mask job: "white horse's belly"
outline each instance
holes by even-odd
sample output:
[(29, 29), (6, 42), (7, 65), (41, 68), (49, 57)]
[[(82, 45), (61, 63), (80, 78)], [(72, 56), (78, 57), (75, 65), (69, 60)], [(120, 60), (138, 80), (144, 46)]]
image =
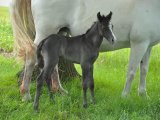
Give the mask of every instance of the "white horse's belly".
[(100, 47), (100, 52), (112, 51), (124, 48), (129, 48), (130, 46), (130, 45), (129, 41), (118, 41), (112, 45), (113, 44), (111, 44), (106, 40), (104, 39)]
[[(131, 3), (124, 0), (123, 2), (127, 3), (124, 5), (123, 3), (123, 6), (118, 6), (116, 3), (116, 2), (112, 2), (112, 0), (108, 0), (106, 5), (106, 0), (102, 0), (101, 2), (97, 1), (93, 1), (95, 2), (88, 0), (90, 1), (81, 1), (81, 4), (80, 4), (78, 9), (75, 12), (74, 17), (69, 21), (72, 21), (72, 24), (70, 24), (70, 27), (72, 35), (74, 36), (85, 33), (90, 27), (93, 23), (93, 22), (97, 20), (97, 16), (96, 16), (99, 11), (103, 14), (106, 15), (111, 11), (113, 12), (112, 21), (112, 22), (114, 26), (113, 32), (114, 32), (117, 38), (117, 42), (113, 45), (111, 45), (106, 41), (108, 40), (103, 40), (103, 42), (101, 46), (101, 51), (110, 51), (123, 48), (127, 48), (130, 47), (128, 33), (129, 35), (131, 23), (129, 17), (130, 19), (130, 14), (127, 14), (125, 9), (122, 8), (126, 6), (125, 5)], [(121, 14), (126, 14), (126, 16), (121, 16)], [(122, 0), (118, 0), (120, 1), (116, 1), (119, 2)], [(130, 7), (130, 4), (129, 6), (126, 7)], [(116, 10), (119, 9), (118, 11)]]
[[(73, 0), (69, 1), (63, 0), (52, 0), (45, 2), (47, 1), (41, 0), (32, 0), (32, 10), (35, 23), (36, 33), (36, 38), (35, 43), (37, 43), (42, 39), (46, 37), (51, 34), (56, 33), (58, 32), (60, 28), (65, 27), (69, 27), (73, 36), (82, 34), (86, 32), (97, 18), (96, 17), (97, 12), (101, 12), (102, 14), (107, 15), (112, 10), (113, 14), (112, 22), (114, 25), (113, 33), (114, 32), (117, 38), (117, 42), (114, 46), (108, 45), (105, 41), (102, 43), (101, 50), (110, 50), (119, 49), (125, 47), (130, 47), (130, 39), (137, 41), (134, 38), (135, 33), (137, 30), (147, 35), (140, 35), (144, 37), (142, 40), (146, 38), (150, 37), (153, 35), (151, 43), (155, 43), (158, 39), (159, 35), (160, 27), (158, 27), (160, 24), (159, 22), (157, 22), (160, 18), (158, 15), (160, 13), (154, 13), (157, 12), (159, 8), (153, 8), (156, 6), (154, 5), (152, 9), (151, 4), (149, 0), (147, 0), (145, 5), (144, 6), (144, 1), (122, 0), (118, 0), (115, 2), (111, 0), (101, 0), (101, 2), (100, 2), (96, 0), (95, 1), (91, 0), (83, 1), (85, 0)], [(158, 0), (153, 0), (152, 2), (153, 4), (158, 4)], [(146, 10), (151, 10), (149, 14), (146, 14)], [(106, 44), (108, 48), (105, 49)], [(148, 23), (145, 26), (144, 23)], [(149, 29), (146, 27), (150, 27)]]
[(69, 25), (68, 18), (69, 20), (70, 15), (72, 15), (75, 8), (73, 4), (77, 2), (78, 1), (72, 0), (69, 2), (65, 0), (50, 0), (46, 2), (47, 1), (41, 0), (32, 0), (32, 12), (34, 20), (36, 32), (36, 38), (34, 42), (36, 43), (34, 44), (39, 44), (40, 41), (51, 34), (56, 34), (59, 30), (60, 28), (65, 27)]
[(143, 0), (136, 4), (135, 5), (134, 9), (132, 13), (133, 18), (131, 34), (130, 36), (132, 41), (137, 41), (137, 43), (139, 43), (145, 41), (149, 41), (150, 45), (154, 45), (160, 41), (160, 21), (159, 23), (160, 17), (159, 11), (160, 9), (160, 5), (158, 0), (155, 0), (151, 1), (147, 0), (145, 5)]

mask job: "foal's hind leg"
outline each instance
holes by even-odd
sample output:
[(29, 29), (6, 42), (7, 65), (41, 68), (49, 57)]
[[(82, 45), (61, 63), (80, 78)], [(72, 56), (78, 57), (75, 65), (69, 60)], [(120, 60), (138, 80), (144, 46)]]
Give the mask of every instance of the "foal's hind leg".
[(53, 71), (53, 69), (57, 63), (56, 61), (56, 64), (53, 60), (52, 62), (45, 63), (45, 65), (43, 69), (43, 70), (39, 76), (37, 80), (37, 86), (35, 98), (34, 103), (34, 109), (37, 110), (38, 110), (39, 103), (40, 93), (41, 95), (41, 90), (43, 83), (44, 80), (46, 80), (47, 86), (49, 91), (50, 97), (50, 98), (54, 98), (53, 97), (51, 90), (51, 74)]
[(88, 86), (87, 75), (87, 71), (88, 73), (87, 68), (86, 70), (83, 66), (82, 71), (82, 79), (84, 80), (82, 80), (83, 94), (83, 107), (85, 107), (86, 109), (87, 105), (87, 98), (86, 94)]
[(43, 81), (44, 77), (43, 78), (44, 74), (44, 70), (43, 70), (38, 77), (36, 83), (37, 81), (36, 92), (34, 101), (34, 105), (32, 106), (34, 106), (34, 110), (38, 110), (39, 103), (39, 99), (41, 91), (42, 85), (43, 85)]
[(53, 101), (53, 96), (52, 92), (53, 94), (52, 85), (52, 81), (53, 83), (52, 78), (52, 74), (54, 70), (56, 64), (54, 65), (49, 69), (51, 69), (49, 74), (47, 78), (46, 77), (46, 82), (48, 89), (51, 101), (52, 99)]
[(51, 86), (52, 86), (51, 77), (51, 73), (49, 78), (48, 76), (48, 79), (46, 79), (46, 82), (48, 89), (51, 101), (52, 99), (53, 101), (53, 96)]
[[(51, 75), (55, 77), (52, 77), (52, 90), (55, 92), (60, 91), (60, 93), (65, 94), (69, 93), (67, 92), (68, 91), (64, 89), (61, 84), (58, 71), (58, 64), (57, 64), (53, 73), (53, 74)], [(53, 28), (49, 28), (53, 26), (48, 25), (47, 27), (46, 24), (43, 26), (39, 26), (40, 28), (40, 30), (44, 30), (46, 31), (39, 31), (39, 29), (35, 30), (38, 31), (36, 35), (36, 37), (34, 43), (36, 45), (38, 45), (40, 43), (40, 39), (41, 40), (47, 37), (47, 36), (53, 33), (58, 33), (54, 31)], [(42, 28), (46, 28), (50, 29), (48, 28), (52, 29), (52, 32), (50, 33), (50, 31), (48, 31), (49, 33), (45, 34), (43, 34), (47, 32), (45, 29)]]
[(94, 104), (95, 104), (94, 91), (94, 84), (93, 71), (93, 66), (94, 65), (90, 66), (89, 70), (90, 69), (88, 72), (89, 85), (91, 98), (91, 102)]
[(22, 83), (20, 87), (20, 91), (22, 95), (22, 101), (27, 101), (31, 99), (30, 90), (30, 85), (32, 73), (35, 65), (36, 59), (35, 53), (35, 49), (33, 49), (32, 54), (28, 54), (26, 55), (25, 66), (23, 79)]
[(140, 78), (139, 89), (138, 94), (141, 96), (147, 96), (146, 89), (146, 76), (148, 71), (149, 61), (151, 50), (153, 48), (148, 48), (146, 52), (141, 61), (140, 66)]

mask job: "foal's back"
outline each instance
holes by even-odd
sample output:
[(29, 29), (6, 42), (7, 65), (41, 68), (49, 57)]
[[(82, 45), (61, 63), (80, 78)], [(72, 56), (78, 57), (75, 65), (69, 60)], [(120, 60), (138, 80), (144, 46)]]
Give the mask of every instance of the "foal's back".
[[(86, 48), (86, 43), (85, 36), (83, 35), (81, 35), (73, 37), (68, 37), (56, 34), (53, 34), (51, 35), (44, 40), (44, 44), (42, 49), (43, 53), (48, 52), (46, 53), (50, 55), (54, 54), (59, 57), (64, 57), (64, 58), (76, 63), (80, 63), (80, 61), (83, 53), (83, 56), (86, 51), (87, 47)], [(52, 56), (47, 56), (50, 57)]]

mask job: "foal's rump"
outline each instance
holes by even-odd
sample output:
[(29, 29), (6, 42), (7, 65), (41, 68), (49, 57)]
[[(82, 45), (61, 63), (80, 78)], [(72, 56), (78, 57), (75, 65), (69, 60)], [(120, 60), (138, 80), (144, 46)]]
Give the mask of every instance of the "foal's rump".
[(42, 54), (41, 53), (42, 47), (44, 43), (46, 40), (47, 39), (45, 39), (41, 41), (37, 47), (37, 52), (36, 50), (37, 56), (37, 62), (39, 67), (42, 68), (44, 67), (44, 63)]
[(43, 57), (47, 57), (51, 55), (54, 55), (54, 53), (59, 54), (60, 45), (62, 41), (65, 42), (65, 37), (63, 36), (61, 36), (57, 34), (53, 34), (49, 36), (41, 41), (37, 47), (37, 56), (38, 66), (41, 68), (45, 67), (44, 66), (44, 61)]

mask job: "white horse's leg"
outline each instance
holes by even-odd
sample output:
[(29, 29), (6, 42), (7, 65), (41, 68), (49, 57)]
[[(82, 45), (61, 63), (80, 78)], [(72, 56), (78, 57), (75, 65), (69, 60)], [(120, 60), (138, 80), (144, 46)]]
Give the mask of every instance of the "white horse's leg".
[(60, 81), (58, 69), (58, 65), (56, 65), (55, 69), (51, 76), (52, 82), (52, 91), (54, 92), (59, 91), (62, 95), (67, 94), (68, 94), (68, 90), (67, 92), (62, 86)]
[(147, 43), (143, 42), (142, 42), (140, 43), (132, 43), (131, 45), (131, 49), (130, 58), (129, 62), (127, 75), (126, 82), (124, 89), (122, 93), (123, 98), (124, 97), (128, 95), (130, 91), (131, 87), (131, 83), (134, 78), (136, 72), (139, 64), (140, 64), (140, 62), (142, 59), (148, 47), (148, 43), (146, 42)]
[(30, 85), (32, 73), (35, 65), (36, 59), (35, 54), (35, 50), (31, 52), (33, 53), (32, 54), (28, 54), (26, 55), (25, 66), (23, 79), (22, 83), (20, 87), (20, 89), (22, 96), (22, 101), (27, 101), (31, 99), (30, 90)]
[(146, 76), (148, 71), (149, 61), (151, 50), (153, 48), (148, 48), (146, 52), (141, 61), (140, 66), (140, 80), (138, 94), (142, 96), (146, 96), (147, 95), (146, 90)]

